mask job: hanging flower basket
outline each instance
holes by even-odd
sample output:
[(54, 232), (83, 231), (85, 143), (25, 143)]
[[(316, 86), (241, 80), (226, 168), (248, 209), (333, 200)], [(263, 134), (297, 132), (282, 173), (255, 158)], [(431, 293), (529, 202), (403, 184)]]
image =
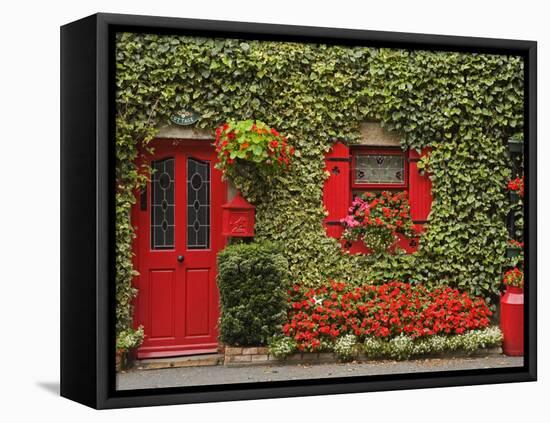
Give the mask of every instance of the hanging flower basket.
[(519, 202), (520, 198), (520, 195), (516, 192), (511, 191), (510, 193), (509, 191), (509, 196), (510, 202), (515, 203)]
[(508, 148), (510, 153), (515, 154), (519, 154), (523, 152), (523, 141), (515, 139), (508, 139)]
[(278, 174), (289, 169), (291, 164), (291, 159), (295, 153), (294, 147), (288, 144), (288, 140), (275, 129), (260, 121), (249, 120), (241, 121), (231, 121), (225, 123), (216, 129), (216, 138), (215, 143), (218, 160), (216, 167), (222, 171), (224, 176), (231, 178), (237, 175), (268, 177)]
[(520, 198), (523, 198), (524, 194), (524, 179), (523, 177), (519, 177), (509, 181), (508, 186), (507, 186), (510, 192), (510, 199), (513, 203), (518, 202)]
[(522, 253), (524, 244), (521, 242), (512, 239), (508, 241), (508, 245), (506, 249), (506, 257), (509, 258), (513, 258), (518, 256)]
[(512, 246), (506, 248), (506, 257), (509, 258), (513, 258), (519, 256), (521, 252), (521, 248)]

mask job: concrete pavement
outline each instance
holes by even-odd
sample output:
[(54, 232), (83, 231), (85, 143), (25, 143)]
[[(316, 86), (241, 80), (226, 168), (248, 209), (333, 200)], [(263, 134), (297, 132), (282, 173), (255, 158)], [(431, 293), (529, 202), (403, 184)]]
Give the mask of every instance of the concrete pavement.
[(148, 370), (131, 370), (117, 374), (117, 389), (124, 390), (133, 389), (207, 385), (237, 383), (341, 377), (348, 376), (394, 374), (440, 371), (464, 370), (490, 368), (514, 367), (523, 366), (523, 357), (508, 357), (501, 354), (492, 354), (487, 356), (475, 357), (445, 358), (433, 358), (402, 361), (373, 361), (361, 363), (348, 363), (301, 365), (266, 365), (241, 367), (213, 366), (190, 367)]

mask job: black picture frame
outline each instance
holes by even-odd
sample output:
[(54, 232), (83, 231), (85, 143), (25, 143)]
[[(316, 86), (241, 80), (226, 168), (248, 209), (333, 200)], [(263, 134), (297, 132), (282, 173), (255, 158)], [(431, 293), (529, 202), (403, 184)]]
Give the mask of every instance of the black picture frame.
[[(525, 41), (341, 29), (111, 14), (99, 13), (61, 27), (61, 396), (98, 409), (313, 395), (532, 381), (537, 377), (536, 331), (537, 265), (536, 259), (537, 223), (536, 173), (537, 135), (536, 109), (537, 105), (537, 44), (533, 41)], [(523, 367), (360, 377), (209, 386), (118, 391), (114, 389), (114, 220), (114, 82), (114, 34), (118, 31), (129, 31), (311, 42), (321, 42), (402, 48), (509, 54), (522, 55), (525, 61), (525, 174), (527, 186), (525, 204), (528, 227), (525, 234), (526, 276), (528, 281), (525, 288), (525, 358)]]

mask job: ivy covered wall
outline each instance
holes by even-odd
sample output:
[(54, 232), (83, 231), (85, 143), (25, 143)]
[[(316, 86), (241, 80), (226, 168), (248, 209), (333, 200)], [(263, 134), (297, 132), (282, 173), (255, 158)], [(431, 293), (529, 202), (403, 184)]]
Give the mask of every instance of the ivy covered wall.
[[(118, 35), (116, 48), (117, 172), (117, 312), (119, 333), (131, 325), (132, 269), (131, 246), (133, 231), (129, 217), (135, 189), (141, 179), (134, 164), (139, 145), (145, 146), (175, 110), (190, 107), (201, 115), (197, 127), (212, 129), (228, 119), (258, 119), (280, 130), (298, 150), (291, 171), (281, 176), (270, 187), (242, 178), (236, 180), (236, 185), (257, 208), (256, 238), (282, 241), (294, 281), (316, 287), (331, 278), (360, 283), (367, 281), (379, 282), (395, 279), (433, 284), (446, 283), (495, 300), (499, 286), (507, 238), (505, 220), (509, 205), (506, 194), (506, 184), (510, 175), (505, 139), (523, 132), (523, 59), (512, 56), (305, 44), (123, 33)], [(374, 119), (402, 136), (402, 148), (432, 147), (432, 154), (421, 165), (427, 166), (431, 174), (434, 201), (427, 231), (416, 254), (379, 257), (345, 254), (336, 240), (326, 237), (323, 225), (322, 187), (326, 177), (323, 158), (335, 139), (344, 139), (352, 143), (358, 139), (360, 122)]]

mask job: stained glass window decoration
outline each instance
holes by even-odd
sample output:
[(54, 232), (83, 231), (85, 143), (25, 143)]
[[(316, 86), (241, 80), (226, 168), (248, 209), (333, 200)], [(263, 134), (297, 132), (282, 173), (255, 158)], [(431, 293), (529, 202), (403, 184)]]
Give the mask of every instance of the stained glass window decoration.
[(187, 160), (187, 248), (196, 250), (199, 249), (210, 249), (210, 192), (211, 188), (210, 179), (210, 162), (203, 161), (190, 157)]
[(405, 173), (405, 161), (403, 155), (377, 154), (358, 154), (355, 158), (354, 183), (359, 184), (370, 184), (377, 185), (390, 184), (401, 185), (404, 183)]
[(158, 250), (173, 249), (175, 244), (175, 205), (174, 194), (175, 190), (174, 171), (174, 158), (167, 158), (162, 160), (154, 161), (151, 164), (152, 171), (151, 182), (151, 249)]

